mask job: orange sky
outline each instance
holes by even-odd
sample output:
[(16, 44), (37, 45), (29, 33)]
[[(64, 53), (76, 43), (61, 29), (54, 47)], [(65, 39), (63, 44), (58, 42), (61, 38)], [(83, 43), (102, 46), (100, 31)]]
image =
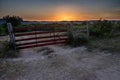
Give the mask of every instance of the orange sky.
[(0, 0), (0, 18), (7, 15), (13, 15), (22, 17), (24, 20), (35, 21), (63, 21), (80, 20), (97, 20), (101, 18), (106, 19), (110, 19), (108, 20), (115, 19), (119, 19), (120, 21), (120, 0)]

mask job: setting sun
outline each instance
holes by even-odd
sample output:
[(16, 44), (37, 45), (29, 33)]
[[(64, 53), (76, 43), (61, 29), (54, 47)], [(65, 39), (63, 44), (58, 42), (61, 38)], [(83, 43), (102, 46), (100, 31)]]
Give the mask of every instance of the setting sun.
[(63, 13), (59, 12), (58, 15), (57, 13), (55, 17), (57, 21), (66, 21), (77, 20), (76, 14), (72, 14), (65, 12), (61, 12)]
[(60, 15), (57, 20), (60, 21), (68, 21), (73, 20), (71, 16), (64, 15)]
[(69, 21), (71, 19), (67, 16), (63, 16), (62, 18), (61, 16), (61, 19), (58, 20), (65, 21)]
[[(106, 0), (102, 1), (103, 0), (98, 1), (94, 0), (91, 1), (87, 0), (88, 1), (84, 0), (53, 0), (49, 2), (49, 0), (30, 0), (29, 2), (25, 0), (12, 0), (14, 1), (6, 0), (2, 0), (0, 3), (0, 18), (1, 18), (6, 15), (16, 15), (21, 16), (24, 20), (33, 21), (72, 21), (89, 20), (96, 20), (100, 18), (111, 20), (119, 20), (120, 18), (120, 8), (119, 6), (120, 0), (109, 0), (111, 1)], [(112, 5), (116, 5), (117, 6), (112, 6)]]

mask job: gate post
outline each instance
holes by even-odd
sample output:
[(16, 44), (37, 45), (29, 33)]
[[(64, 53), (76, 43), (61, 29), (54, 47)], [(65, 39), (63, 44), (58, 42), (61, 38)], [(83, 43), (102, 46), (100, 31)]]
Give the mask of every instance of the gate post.
[(90, 32), (89, 31), (89, 21), (87, 21), (87, 38), (89, 39)]
[(15, 41), (15, 37), (13, 32), (13, 28), (11, 23), (7, 23), (7, 25), (9, 36), (10, 40), (9, 41), (10, 48), (16, 50)]
[(74, 26), (72, 22), (69, 23), (68, 31), (68, 35), (71, 35), (73, 38), (74, 33), (73, 26)]
[(74, 33), (73, 26), (74, 26), (72, 22), (70, 22), (68, 26), (68, 35), (67, 33), (68, 37), (68, 43), (71, 44), (72, 44), (72, 42), (74, 39)]

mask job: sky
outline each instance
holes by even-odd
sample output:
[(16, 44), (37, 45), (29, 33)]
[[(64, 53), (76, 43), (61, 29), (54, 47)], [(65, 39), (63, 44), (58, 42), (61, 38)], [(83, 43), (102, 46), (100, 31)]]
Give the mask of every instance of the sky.
[(120, 20), (120, 0), (0, 0), (0, 18), (4, 17), (2, 16), (11, 15), (11, 16), (13, 15), (22, 17), (24, 20), (37, 21), (63, 21), (80, 20), (97, 20), (101, 18), (103, 19), (107, 19), (111, 20), (115, 19)]

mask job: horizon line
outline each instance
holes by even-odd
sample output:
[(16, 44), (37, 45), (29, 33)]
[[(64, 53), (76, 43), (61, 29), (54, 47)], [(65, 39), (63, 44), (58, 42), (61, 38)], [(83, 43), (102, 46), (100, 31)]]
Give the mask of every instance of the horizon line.
[(58, 22), (63, 22), (61, 21), (65, 22), (63, 21), (69, 21), (67, 22), (72, 21), (90, 21), (103, 20), (118, 20), (119, 22), (120, 19), (92, 19), (80, 20), (29, 20), (23, 19), (23, 21), (34, 21), (39, 22), (46, 21), (50, 22), (48, 21), (55, 22), (53, 21)]
[[(108, 19), (100, 18), (98, 19), (89, 19), (79, 20), (31, 20), (23, 19), (23, 21), (32, 21), (36, 22), (34, 21), (39, 22), (48, 22), (46, 21), (51, 22), (64, 22), (65, 21), (65, 22), (69, 21), (67, 22), (72, 21), (91, 21), (104, 20), (110, 20), (110, 21), (114, 20), (119, 21), (120, 19)], [(4, 19), (2, 18), (0, 17), (0, 19)]]

